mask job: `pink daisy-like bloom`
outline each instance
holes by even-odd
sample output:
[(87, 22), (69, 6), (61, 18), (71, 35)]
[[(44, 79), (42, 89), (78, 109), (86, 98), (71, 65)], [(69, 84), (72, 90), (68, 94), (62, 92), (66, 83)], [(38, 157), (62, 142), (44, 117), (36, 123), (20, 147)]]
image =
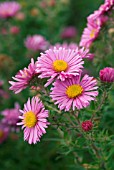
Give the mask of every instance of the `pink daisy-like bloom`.
[(15, 16), (16, 14), (21, 8), (20, 4), (14, 1), (10, 2), (6, 2), (0, 3), (0, 18), (6, 19), (7, 18)]
[(81, 46), (88, 48), (89, 48), (94, 40), (98, 37), (100, 29), (100, 27), (95, 24), (91, 23), (92, 24), (88, 23), (87, 26), (88, 27), (84, 29), (83, 33), (81, 38), (80, 45)]
[(89, 49), (83, 47), (81, 48), (75, 43), (69, 43), (69, 44), (66, 42), (62, 43), (64, 44), (56, 43), (55, 45), (51, 46), (50, 45), (50, 49), (54, 49), (56, 46), (56, 49), (59, 49), (61, 47), (67, 49), (71, 49), (76, 51), (76, 53), (77, 53), (83, 58), (93, 59), (94, 55), (94, 54), (89, 53)]
[(73, 26), (69, 26), (65, 28), (64, 29), (61, 34), (61, 38), (65, 39), (68, 38), (68, 39), (71, 38), (75, 37), (77, 33), (77, 31), (75, 27)]
[(48, 110), (45, 110), (44, 106), (38, 97), (33, 97), (30, 102), (30, 100), (29, 98), (27, 102), (24, 106), (24, 110), (20, 110), (20, 111), (23, 115), (18, 117), (22, 120), (21, 121), (20, 123), (17, 123), (17, 125), (22, 125), (22, 129), (24, 129), (24, 140), (29, 142), (27, 143), (32, 144), (32, 143), (36, 144), (39, 140), (40, 141), (41, 136), (46, 133), (45, 127), (46, 128), (47, 128), (49, 124), (47, 120), (48, 116)]
[(109, 11), (111, 7), (111, 4), (108, 2), (106, 2), (99, 7), (99, 10), (103, 15), (104, 13)]
[(114, 68), (108, 67), (105, 68), (101, 70), (100, 71), (100, 80), (104, 82), (110, 82), (108, 83), (113, 82), (114, 82)]
[(111, 4), (109, 5), (112, 6), (114, 5), (114, 0), (105, 0), (105, 3)]
[(73, 76), (79, 75), (80, 72), (83, 67), (84, 61), (83, 61), (81, 56), (74, 50), (62, 48), (61, 47), (58, 49), (54, 48), (53, 50), (51, 49), (47, 50), (45, 53), (41, 53), (41, 57), (38, 57), (37, 67), (37, 71), (40, 75), (39, 74), (39, 78), (47, 78), (51, 77), (45, 85), (45, 87), (52, 83), (56, 78), (61, 80), (62, 81), (69, 77), (70, 79)]
[(53, 101), (55, 101), (55, 104), (58, 104), (59, 109), (62, 110), (69, 111), (71, 107), (74, 111), (76, 109), (74, 108), (81, 109), (88, 106), (91, 103), (89, 102), (96, 99), (94, 98), (98, 95), (97, 86), (97, 80), (92, 77), (88, 77), (90, 76), (86, 75), (81, 79), (83, 80), (80, 80), (80, 76), (72, 77), (72, 79), (67, 79), (63, 82), (62, 82), (59, 80), (58, 80), (55, 82), (53, 84), (54, 87), (51, 88), (52, 92), (51, 91), (50, 95)]
[(95, 11), (94, 12), (94, 13), (88, 16), (87, 19), (88, 23), (93, 24), (99, 27), (100, 27), (105, 23), (107, 23), (105, 22), (109, 19), (108, 18), (105, 14), (104, 16), (101, 10), (97, 10)]
[(36, 68), (36, 63), (34, 63), (34, 59), (31, 59), (31, 63), (29, 64), (28, 68), (24, 68), (24, 69), (19, 71), (16, 75), (15, 77), (11, 77), (16, 81), (10, 81), (8, 82), (12, 85), (11, 86), (9, 89), (14, 91), (16, 94), (20, 92), (24, 89), (27, 88), (27, 87), (34, 78), (36, 75), (37, 77)]
[(10, 125), (8, 126), (12, 129), (10, 130), (16, 130), (16, 124), (19, 120), (20, 111), (19, 113), (19, 111), (20, 107), (18, 103), (15, 103), (15, 107), (11, 109), (6, 109), (1, 112), (1, 114), (5, 117), (2, 119), (2, 123), (6, 125)]
[(81, 127), (82, 125), (82, 129), (86, 132), (89, 131), (93, 128), (93, 124), (92, 121), (88, 120), (83, 122), (82, 121)]
[(7, 138), (9, 134), (9, 128), (3, 124), (1, 122), (0, 124), (0, 144), (4, 142)]
[(42, 51), (46, 50), (48, 48), (49, 44), (43, 36), (39, 35), (34, 35), (32, 36), (28, 36), (25, 41), (26, 42), (24, 42), (27, 49), (35, 51), (41, 50)]

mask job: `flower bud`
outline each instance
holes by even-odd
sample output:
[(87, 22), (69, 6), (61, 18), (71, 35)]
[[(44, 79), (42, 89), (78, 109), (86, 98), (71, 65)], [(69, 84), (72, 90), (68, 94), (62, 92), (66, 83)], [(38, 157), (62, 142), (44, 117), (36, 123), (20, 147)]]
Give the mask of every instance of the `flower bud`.
[(88, 120), (83, 122), (82, 123), (81, 125), (83, 130), (87, 132), (88, 131), (90, 131), (92, 129), (93, 125), (92, 121)]
[(101, 70), (100, 71), (99, 76), (100, 74), (100, 80), (104, 82), (110, 82), (108, 83), (113, 82), (114, 82), (114, 68), (108, 67), (105, 68)]

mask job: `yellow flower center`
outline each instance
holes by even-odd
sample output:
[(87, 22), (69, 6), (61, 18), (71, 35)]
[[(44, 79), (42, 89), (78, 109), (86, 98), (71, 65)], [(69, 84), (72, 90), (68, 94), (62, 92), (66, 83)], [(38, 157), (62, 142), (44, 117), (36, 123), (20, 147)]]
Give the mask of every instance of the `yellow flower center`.
[(94, 38), (96, 30), (94, 29), (93, 29), (90, 34), (90, 38)]
[(67, 62), (66, 62), (63, 60), (55, 60), (53, 63), (53, 67), (55, 71), (59, 72), (64, 71), (68, 68), (68, 66)]
[(0, 137), (1, 139), (4, 135), (4, 133), (1, 129), (0, 131)]
[(74, 98), (82, 94), (83, 90), (82, 86), (78, 85), (79, 84), (76, 84), (72, 85), (68, 87), (67, 88), (66, 93), (69, 98)]
[(29, 111), (24, 114), (24, 118), (23, 122), (24, 120), (24, 125), (29, 128), (34, 127), (37, 121), (37, 118), (34, 112), (30, 111)]

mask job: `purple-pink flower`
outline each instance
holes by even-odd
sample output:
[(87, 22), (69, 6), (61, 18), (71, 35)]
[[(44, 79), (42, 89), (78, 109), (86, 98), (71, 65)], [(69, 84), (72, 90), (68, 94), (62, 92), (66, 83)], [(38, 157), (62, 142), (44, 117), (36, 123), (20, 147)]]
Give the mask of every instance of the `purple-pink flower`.
[(65, 39), (69, 38), (67, 39), (75, 37), (77, 33), (77, 31), (75, 27), (73, 26), (67, 26), (69, 27), (65, 27), (62, 32), (61, 34), (61, 38)]
[(3, 124), (1, 122), (0, 124), (0, 144), (4, 142), (7, 138), (9, 133), (9, 128)]
[(20, 4), (14, 1), (11, 2), (7, 1), (5, 2), (0, 3), (0, 18), (6, 19), (7, 18), (15, 16), (16, 14), (21, 8)]
[(39, 74), (39, 78), (49, 78), (48, 81), (45, 86), (47, 86), (53, 82), (55, 78), (62, 80), (60, 81), (64, 81), (67, 78), (71, 78), (73, 76), (79, 75), (80, 72), (83, 67), (84, 61), (83, 61), (81, 56), (74, 50), (62, 48), (61, 47), (58, 49), (54, 48), (53, 50), (51, 49), (47, 50), (45, 53), (41, 53), (41, 57), (38, 57), (37, 67), (37, 71), (40, 75)]
[(35, 51), (41, 50), (42, 51), (46, 50), (48, 48), (49, 44), (43, 36), (39, 35), (34, 35), (32, 36), (28, 36), (25, 41), (26, 42), (24, 42), (27, 49)]
[(45, 127), (46, 128), (47, 128), (49, 124), (47, 120), (48, 116), (48, 110), (45, 110), (44, 106), (38, 97), (33, 97), (30, 102), (30, 99), (29, 98), (26, 104), (24, 104), (24, 109), (19, 111), (24, 115), (18, 117), (22, 120), (21, 121), (20, 123), (17, 123), (17, 125), (22, 125), (22, 129), (24, 129), (24, 140), (29, 142), (27, 143), (32, 144), (32, 143), (36, 144), (39, 140), (40, 141), (41, 136), (46, 133)]
[(110, 6), (111, 8), (114, 4), (114, 0), (105, 0), (105, 5), (107, 2)]
[(59, 109), (62, 110), (69, 111), (71, 107), (74, 111), (76, 109), (74, 108), (81, 109), (88, 106), (90, 103), (90, 101), (95, 100), (96, 96), (98, 95), (97, 86), (97, 80), (92, 77), (88, 77), (90, 76), (86, 75), (81, 79), (83, 80), (80, 80), (80, 76), (72, 77), (71, 79), (67, 79), (63, 82), (62, 82), (59, 80), (58, 80), (55, 82), (53, 84), (54, 87), (51, 88), (52, 92), (51, 91), (50, 95), (53, 101), (55, 101), (55, 104), (58, 104)]
[(4, 116), (1, 121), (2, 121), (2, 123), (9, 126), (11, 130), (16, 130), (16, 124), (19, 120), (20, 111), (19, 113), (19, 111), (20, 107), (18, 103), (15, 103), (15, 107), (10, 109), (6, 109), (1, 112), (2, 115)]
[(16, 94), (20, 92), (24, 89), (28, 87), (26, 86), (29, 86), (31, 81), (33, 80), (36, 75), (37, 77), (36, 68), (36, 62), (35, 64), (34, 59), (31, 59), (31, 63), (29, 64), (28, 68), (25, 67), (24, 69), (19, 71), (16, 75), (15, 77), (11, 77), (16, 81), (10, 81), (8, 82), (12, 85), (11, 86), (9, 89), (14, 91)]
[(84, 30), (81, 38), (80, 45), (80, 46), (84, 47), (89, 48), (94, 40), (98, 37), (100, 29), (100, 27), (95, 24), (90, 23), (92, 24), (90, 24), (89, 22), (87, 26)]
[(108, 67), (105, 68), (101, 70), (100, 71), (100, 80), (104, 82), (114, 82), (114, 68)]
[(104, 14), (101, 10), (98, 10), (94, 11), (94, 13), (88, 16), (87, 19), (88, 23), (92, 24), (93, 25), (97, 25), (95, 26), (100, 28), (105, 22), (106, 24), (107, 19), (108, 21), (108, 16), (104, 15)]

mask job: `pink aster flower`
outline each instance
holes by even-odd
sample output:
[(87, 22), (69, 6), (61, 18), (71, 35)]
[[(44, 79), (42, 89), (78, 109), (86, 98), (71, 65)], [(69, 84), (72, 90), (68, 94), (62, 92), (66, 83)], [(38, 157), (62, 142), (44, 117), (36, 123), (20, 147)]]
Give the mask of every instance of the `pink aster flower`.
[(36, 75), (37, 77), (36, 68), (36, 63), (34, 63), (34, 59), (31, 59), (31, 63), (29, 64), (28, 68), (24, 68), (24, 69), (19, 71), (16, 75), (15, 77), (11, 77), (16, 81), (10, 81), (8, 82), (12, 85), (11, 86), (9, 89), (14, 91), (16, 94), (22, 91), (23, 89), (27, 88), (27, 87), (30, 83), (35, 77)]
[(111, 7), (111, 4), (108, 2), (106, 2), (99, 7), (99, 12), (100, 10), (103, 15), (104, 13), (109, 11)]
[(83, 122), (82, 121), (81, 127), (82, 125), (82, 129), (86, 132), (91, 130), (93, 126), (93, 125), (92, 121), (88, 120)]
[(0, 144), (4, 142), (7, 138), (9, 133), (9, 128), (1, 123), (0, 124)]
[(111, 4), (109, 5), (112, 6), (114, 5), (114, 0), (105, 0), (105, 3)]
[(100, 77), (101, 81), (106, 82), (114, 82), (114, 68), (108, 67), (105, 68), (101, 70), (100, 71)]
[(18, 11), (19, 11), (21, 7), (19, 3), (15, 2), (16, 1), (8, 2), (7, 1), (5, 2), (0, 3), (0, 18), (4, 18), (3, 19), (15, 16)]
[(88, 23), (93, 24), (91, 25), (96, 25), (97, 28), (97, 26), (100, 27), (105, 23), (107, 23), (105, 22), (109, 19), (108, 18), (105, 14), (104, 16), (101, 10), (97, 10), (95, 11), (94, 12), (94, 13), (88, 16), (87, 19)]
[(61, 38), (65, 39), (68, 38), (72, 38), (76, 36), (77, 32), (76, 28), (72, 26), (69, 26), (65, 28), (64, 29), (61, 34)]
[(43, 36), (39, 35), (34, 35), (32, 36), (28, 36), (25, 41), (24, 43), (25, 43), (26, 48), (34, 51), (42, 50), (46, 50), (47, 49), (49, 44)]
[(80, 72), (83, 67), (82, 65), (84, 62), (83, 60), (82, 62), (82, 57), (74, 50), (62, 48), (61, 47), (58, 49), (55, 48), (54, 50), (50, 49), (45, 52), (46, 53), (41, 53), (41, 57), (38, 57), (37, 68), (37, 72), (40, 73), (39, 78), (48, 78), (50, 77), (50, 79), (48, 79), (48, 81), (45, 86), (47, 86), (53, 82), (56, 78), (61, 80), (62, 81), (69, 77), (70, 79), (73, 76), (79, 75)]
[(20, 111), (23, 115), (18, 117), (22, 120), (21, 121), (20, 123), (17, 123), (17, 125), (22, 125), (22, 130), (24, 127), (24, 140), (29, 142), (27, 143), (32, 144), (32, 143), (36, 144), (39, 140), (40, 141), (41, 136), (46, 133), (45, 127), (46, 128), (47, 128), (49, 124), (47, 120), (48, 114), (48, 110), (45, 110), (44, 106), (38, 97), (33, 97), (30, 102), (30, 100), (29, 98), (27, 102), (24, 106), (24, 110), (20, 110)]
[(6, 109), (1, 112), (1, 114), (5, 117), (2, 119), (2, 123), (6, 125), (10, 125), (8, 126), (12, 129), (10, 130), (16, 130), (16, 124), (19, 120), (20, 111), (19, 113), (19, 111), (20, 107), (18, 103), (15, 103), (15, 107), (10, 109)]
[(72, 42), (68, 44), (69, 43), (65, 42), (62, 44), (58, 43), (54, 44), (56, 45), (50, 46), (50, 50), (51, 48), (53, 50), (56, 46), (56, 49), (59, 49), (61, 47), (67, 49), (75, 50), (75, 52), (81, 56), (83, 58), (93, 59), (94, 55), (94, 54), (89, 53), (89, 49), (82, 47), (81, 49), (76, 43), (72, 43)]
[(95, 85), (97, 85), (97, 81), (92, 77), (90, 77), (87, 75), (86, 75), (81, 79), (83, 80), (80, 80), (80, 76), (72, 77), (72, 79), (67, 79), (63, 82), (62, 82), (59, 80), (58, 80), (55, 82), (53, 84), (54, 87), (51, 88), (52, 91), (50, 95), (53, 101), (54, 100), (56, 105), (57, 103), (60, 110), (62, 110), (69, 111), (71, 107), (74, 111), (76, 109), (74, 108), (81, 109), (84, 107), (87, 107), (90, 103), (90, 101), (95, 100), (95, 98), (98, 94), (97, 88), (99, 88)]
[(81, 46), (88, 48), (89, 48), (93, 41), (98, 37), (100, 29), (100, 27), (95, 24), (94, 25), (91, 23), (92, 24), (88, 23), (87, 28), (84, 29), (83, 33), (81, 38), (80, 45)]

